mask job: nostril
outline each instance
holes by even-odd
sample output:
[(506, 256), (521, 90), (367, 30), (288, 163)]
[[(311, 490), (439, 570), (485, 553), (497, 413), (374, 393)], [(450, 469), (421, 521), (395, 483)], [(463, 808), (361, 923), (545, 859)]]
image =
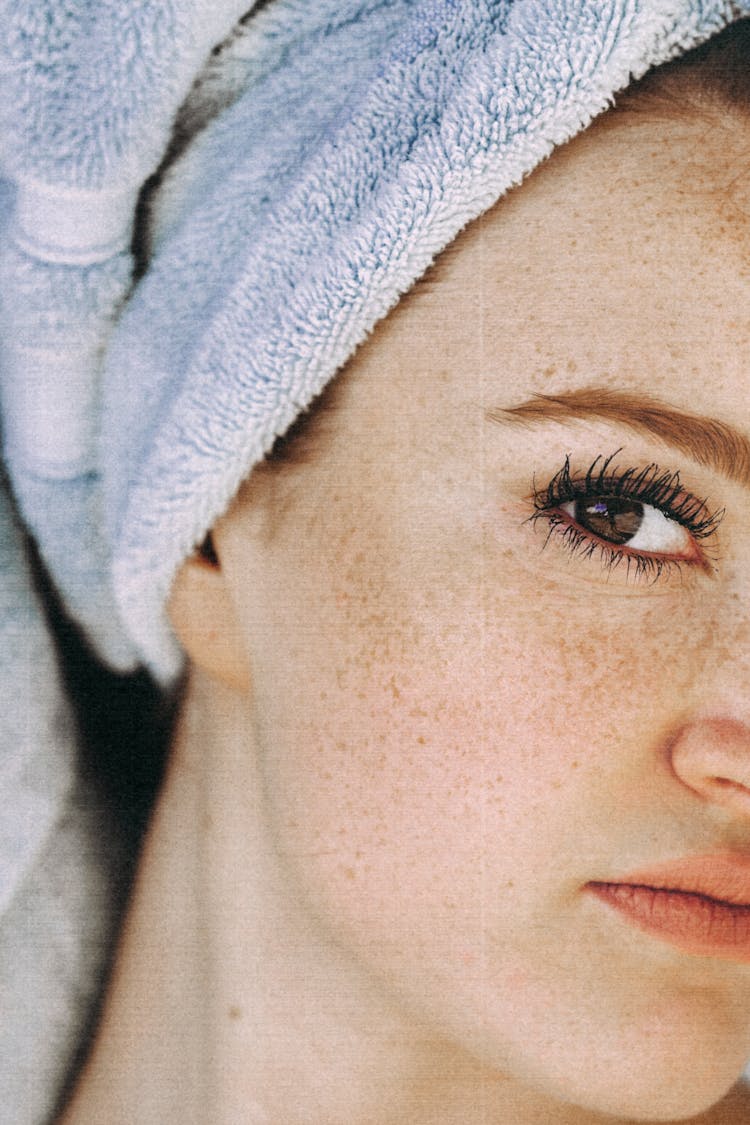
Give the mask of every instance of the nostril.
[(741, 815), (746, 819), (750, 814), (750, 787), (742, 782), (729, 776), (718, 774), (706, 779), (706, 784), (703, 790), (703, 796), (716, 804)]
[(730, 778), (721, 776), (716, 776), (712, 779), (715, 785), (721, 788), (734, 790), (750, 796), (750, 787)]
[(683, 726), (670, 742), (668, 749), (672, 770), (679, 781), (703, 799), (734, 811), (746, 820), (750, 814), (750, 724), (733, 719), (704, 717), (695, 719)]

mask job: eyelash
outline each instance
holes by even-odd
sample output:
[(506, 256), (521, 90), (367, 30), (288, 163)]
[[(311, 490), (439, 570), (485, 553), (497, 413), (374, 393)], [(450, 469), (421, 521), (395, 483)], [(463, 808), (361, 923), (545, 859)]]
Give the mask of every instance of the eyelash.
[(604, 570), (612, 571), (625, 560), (628, 578), (649, 579), (654, 583), (667, 573), (680, 570), (689, 560), (638, 552), (614, 545), (598, 538), (561, 515), (558, 510), (564, 503), (595, 496), (626, 499), (656, 508), (668, 518), (684, 526), (695, 540), (706, 540), (714, 534), (724, 516), (724, 508), (711, 515), (706, 503), (686, 492), (682, 487), (679, 472), (662, 471), (655, 462), (641, 469), (616, 467), (613, 463), (621, 449), (608, 457), (598, 456), (582, 478), (571, 475), (570, 455), (566, 456), (564, 465), (554, 476), (546, 487), (540, 490), (533, 484), (534, 511), (530, 521), (546, 520), (549, 526), (545, 547), (554, 533), (558, 534), (563, 544), (573, 555), (588, 558), (598, 554)]

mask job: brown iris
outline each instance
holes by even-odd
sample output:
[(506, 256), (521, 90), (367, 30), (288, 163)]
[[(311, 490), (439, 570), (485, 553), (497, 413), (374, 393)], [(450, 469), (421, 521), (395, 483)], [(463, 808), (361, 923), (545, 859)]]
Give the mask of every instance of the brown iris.
[(599, 497), (583, 497), (575, 502), (575, 521), (584, 529), (602, 539), (615, 544), (625, 544), (636, 534), (642, 524), (644, 513), (643, 504), (625, 498), (597, 496)]

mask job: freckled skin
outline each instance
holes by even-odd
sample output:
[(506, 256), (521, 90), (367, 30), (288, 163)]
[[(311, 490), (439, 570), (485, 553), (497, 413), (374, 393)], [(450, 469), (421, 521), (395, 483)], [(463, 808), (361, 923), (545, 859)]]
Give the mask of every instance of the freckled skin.
[[(250, 545), (276, 469), (257, 473), (221, 530), (228, 569), (251, 575), (238, 598), (252, 652), (260, 738), (276, 839), (321, 924), (365, 962), (386, 991), (484, 1061), (558, 1096), (611, 1113), (678, 1115), (698, 1112), (730, 1086), (750, 1051), (750, 977), (744, 968), (688, 958), (613, 927), (580, 894), (581, 885), (663, 857), (719, 846), (727, 820), (676, 779), (664, 757), (671, 731), (708, 707), (747, 717), (748, 695), (739, 670), (750, 656), (738, 591), (750, 580), (748, 531), (740, 491), (652, 442), (596, 424), (523, 431), (487, 426), (484, 409), (592, 382), (657, 393), (673, 403), (737, 421), (746, 415), (747, 289), (735, 266), (750, 247), (748, 223), (733, 223), (730, 245), (705, 182), (715, 183), (730, 136), (695, 157), (693, 124), (601, 127), (557, 155), (530, 183), (468, 231), (441, 263), (438, 283), (412, 296), (364, 347), (346, 373), (334, 427), (304, 475), (292, 517), (281, 519), (261, 551)], [(516, 515), (536, 472), (546, 482), (571, 451), (581, 467), (621, 446), (628, 465), (657, 459), (733, 512), (722, 530), (718, 577), (685, 572), (651, 587), (604, 574), (596, 560), (575, 561)], [(456, 359), (444, 379), (432, 383), (448, 338)], [(685, 382), (685, 359), (712, 378)], [(655, 134), (647, 175), (635, 175)]]
[[(240, 706), (206, 683), (191, 704), (202, 717), (196, 752), (221, 766), (206, 773), (236, 814), (226, 841), (204, 843), (204, 886), (219, 886), (212, 949), (220, 951), (233, 925), (237, 969), (218, 1019), (248, 1037), (235, 1073), (260, 1077), (250, 1091), (273, 1107), (256, 1121), (346, 1125), (598, 1125), (653, 1120), (729, 1125), (750, 1119), (747, 1092), (734, 1085), (750, 1052), (750, 968), (688, 954), (629, 927), (583, 891), (584, 885), (685, 855), (750, 846), (750, 820), (742, 809), (712, 800), (699, 775), (720, 757), (741, 783), (750, 762), (750, 527), (744, 490), (658, 443), (602, 422), (505, 427), (486, 420), (488, 410), (594, 384), (651, 393), (681, 409), (747, 425), (750, 223), (721, 190), (744, 158), (742, 130), (643, 118), (604, 121), (554, 155), (525, 185), (467, 231), (349, 364), (314, 455), (298, 465), (260, 467), (215, 530), (215, 545), (252, 676)], [(619, 464), (679, 470), (686, 488), (727, 513), (713, 544), (714, 570), (686, 566), (649, 585), (571, 554), (530, 517), (534, 479), (544, 488), (569, 455), (577, 472), (620, 448)], [(263, 865), (240, 845), (243, 816), (281, 867), (272, 891), (253, 887), (239, 921), (222, 912)], [(387, 1042), (387, 1065), (364, 1112), (362, 1058), (351, 1059), (364, 1027), (367, 1045)], [(234, 766), (207, 752), (222, 740), (219, 715), (248, 715)], [(339, 959), (316, 993), (312, 974), (289, 970), (314, 945)], [(343, 992), (355, 997), (358, 1033), (333, 1038), (329, 1009)], [(403, 1079), (407, 1045), (429, 1040), (434, 1054), (420, 1084)], [(304, 919), (299, 946), (275, 918), (279, 894)], [(258, 1053), (287, 1043), (289, 1057), (277, 1069)], [(326, 1110), (301, 1112), (321, 1090), (333, 1099)], [(233, 866), (211, 870), (232, 846)], [(254, 944), (264, 948), (261, 963), (247, 961)], [(309, 1057), (313, 1076), (294, 1077)], [(134, 1026), (145, 1037), (143, 1007)], [(153, 895), (154, 918), (165, 902)]]

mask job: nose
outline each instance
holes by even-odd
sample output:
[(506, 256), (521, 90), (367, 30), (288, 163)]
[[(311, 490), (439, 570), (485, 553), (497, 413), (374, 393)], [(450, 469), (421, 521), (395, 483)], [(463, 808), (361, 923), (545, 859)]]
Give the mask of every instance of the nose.
[(670, 757), (672, 769), (679, 780), (704, 800), (727, 809), (736, 814), (750, 818), (750, 725), (737, 719), (720, 717), (703, 717), (686, 723), (680, 730), (670, 746)]
[(710, 620), (707, 615), (699, 646), (700, 658), (694, 663), (691, 696), (692, 706), (683, 716), (683, 722), (673, 735), (669, 747), (670, 767), (679, 781), (706, 802), (726, 810), (750, 823), (750, 589), (744, 563), (742, 568), (727, 574), (722, 596), (716, 603)]

